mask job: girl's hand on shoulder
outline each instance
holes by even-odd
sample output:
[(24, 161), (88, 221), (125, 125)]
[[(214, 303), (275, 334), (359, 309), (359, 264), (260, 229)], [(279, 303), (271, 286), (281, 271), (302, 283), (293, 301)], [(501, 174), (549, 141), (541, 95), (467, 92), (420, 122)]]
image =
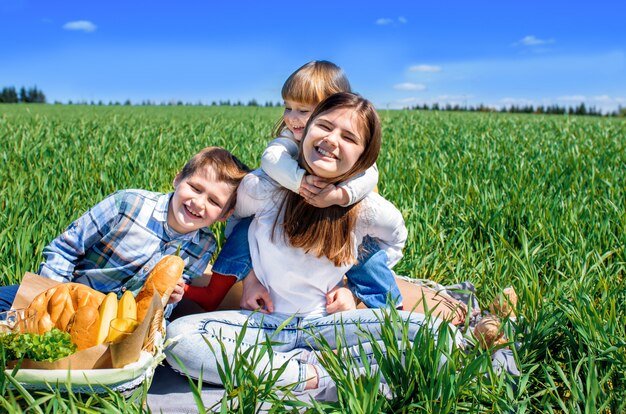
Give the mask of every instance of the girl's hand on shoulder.
[(332, 313), (347, 311), (356, 309), (356, 302), (352, 293), (348, 288), (342, 287), (337, 286), (329, 292), (326, 296), (327, 299), (326, 310), (329, 314), (334, 314)]
[(171, 295), (170, 296), (168, 301), (167, 304), (173, 304), (179, 302), (182, 298), (184, 294), (184, 289), (185, 283), (183, 278), (182, 277), (178, 279), (178, 280)]
[(253, 270), (251, 271), (243, 281), (243, 290), (240, 302), (240, 306), (242, 309), (253, 310), (257, 310), (262, 313), (269, 314), (273, 312), (273, 305), (270, 294), (267, 290), (258, 280)]

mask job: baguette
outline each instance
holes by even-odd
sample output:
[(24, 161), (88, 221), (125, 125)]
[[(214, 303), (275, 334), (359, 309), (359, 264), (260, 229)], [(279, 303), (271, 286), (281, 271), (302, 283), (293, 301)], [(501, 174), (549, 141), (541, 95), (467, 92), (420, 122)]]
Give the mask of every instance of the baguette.
[(155, 292), (161, 297), (162, 305), (165, 306), (169, 298), (175, 287), (178, 280), (182, 275), (185, 265), (183, 259), (178, 256), (169, 255), (162, 258), (152, 270), (148, 276), (143, 287), (136, 297), (137, 309), (137, 321), (141, 323), (147, 312)]

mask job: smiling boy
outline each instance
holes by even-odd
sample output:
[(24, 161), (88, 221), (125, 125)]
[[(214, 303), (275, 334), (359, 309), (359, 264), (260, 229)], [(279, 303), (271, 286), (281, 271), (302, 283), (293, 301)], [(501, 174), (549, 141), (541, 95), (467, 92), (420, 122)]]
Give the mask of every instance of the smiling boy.
[[(119, 295), (128, 289), (136, 295), (142, 287), (150, 271), (164, 256), (175, 254), (180, 245), (181, 249), (179, 254), (185, 263), (184, 273), (168, 303), (177, 303), (182, 297), (184, 284), (203, 274), (216, 248), (216, 239), (208, 227), (217, 221), (223, 221), (232, 213), (236, 199), (236, 188), (249, 169), (227, 151), (217, 147), (207, 147), (192, 157), (174, 179), (174, 192), (164, 194), (137, 189), (121, 190), (108, 196), (75, 221), (43, 250), (44, 261), (39, 270), (40, 275), (62, 282), (73, 282), (82, 283), (102, 292), (115, 292)], [(12, 304), (18, 285), (0, 288), (0, 311), (8, 310)]]

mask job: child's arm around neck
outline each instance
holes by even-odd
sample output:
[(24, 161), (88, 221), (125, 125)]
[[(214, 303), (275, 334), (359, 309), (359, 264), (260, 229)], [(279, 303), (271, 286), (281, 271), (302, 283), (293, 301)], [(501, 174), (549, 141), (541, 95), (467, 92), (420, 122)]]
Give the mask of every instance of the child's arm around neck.
[(376, 163), (363, 173), (356, 176), (337, 185), (346, 191), (349, 197), (349, 202), (345, 206), (354, 204), (361, 200), (373, 191), (374, 191), (378, 182), (379, 175)]
[(281, 135), (272, 141), (263, 152), (261, 160), (261, 166), (265, 173), (283, 187), (292, 191), (298, 193), (303, 178), (305, 174), (305, 170), (301, 168), (295, 158), (298, 152), (298, 144), (290, 130), (284, 128)]
[[(264, 151), (261, 161), (261, 166), (265, 173), (282, 186), (298, 194), (301, 188), (306, 171), (299, 166), (296, 158), (298, 151), (298, 143), (289, 129), (284, 128), (279, 137), (273, 140)], [(377, 168), (375, 164), (363, 173), (338, 185), (348, 194), (348, 202), (342, 206), (349, 206), (361, 200), (376, 188), (379, 176)]]

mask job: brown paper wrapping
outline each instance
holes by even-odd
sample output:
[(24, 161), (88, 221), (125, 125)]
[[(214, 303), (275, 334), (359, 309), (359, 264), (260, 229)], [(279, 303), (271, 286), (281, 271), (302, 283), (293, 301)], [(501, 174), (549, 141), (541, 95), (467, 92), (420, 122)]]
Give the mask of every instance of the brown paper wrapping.
[[(31, 369), (44, 369), (48, 370), (63, 369), (94, 369), (119, 368), (138, 360), (144, 344), (149, 342), (149, 336), (152, 323), (161, 327), (162, 319), (154, 317), (163, 307), (159, 295), (155, 293), (145, 318), (137, 327), (133, 333), (117, 344), (102, 344), (83, 350), (64, 358), (51, 362), (23, 360), (20, 368)], [(12, 306), (14, 308), (21, 308), (28, 307), (34, 298), (43, 291), (60, 283), (32, 273), (26, 272), (23, 278)]]

